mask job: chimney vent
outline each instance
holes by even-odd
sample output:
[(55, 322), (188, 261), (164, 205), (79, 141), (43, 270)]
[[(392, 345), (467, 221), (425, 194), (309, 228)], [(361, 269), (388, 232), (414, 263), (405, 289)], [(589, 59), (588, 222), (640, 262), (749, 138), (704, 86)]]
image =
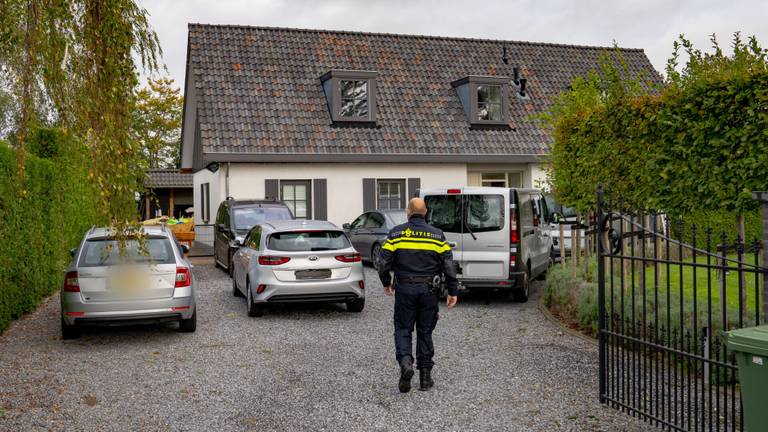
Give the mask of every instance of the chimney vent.
[(519, 93), (521, 97), (526, 97), (526, 85), (527, 79), (525, 78), (520, 78), (519, 80), (520, 86)]
[(520, 67), (518, 66), (514, 66), (513, 69), (513, 82), (516, 84), (514, 85), (519, 85), (520, 83)]
[(507, 47), (505, 46), (503, 46), (503, 54), (502, 59), (504, 63), (504, 64), (508, 64), (509, 59), (507, 55)]

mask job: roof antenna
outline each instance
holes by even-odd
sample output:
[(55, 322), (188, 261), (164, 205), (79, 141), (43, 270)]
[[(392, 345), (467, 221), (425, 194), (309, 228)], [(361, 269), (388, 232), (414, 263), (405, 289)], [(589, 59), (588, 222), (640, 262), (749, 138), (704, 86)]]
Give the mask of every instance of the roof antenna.
[(508, 64), (509, 59), (507, 55), (507, 48), (504, 44), (503, 49), (503, 54), (502, 59), (504, 63), (504, 64)]

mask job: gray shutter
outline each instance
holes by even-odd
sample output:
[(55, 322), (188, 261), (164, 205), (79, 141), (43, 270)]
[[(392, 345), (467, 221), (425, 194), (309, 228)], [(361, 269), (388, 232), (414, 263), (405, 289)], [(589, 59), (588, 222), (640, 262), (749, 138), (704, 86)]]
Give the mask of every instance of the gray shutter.
[(420, 178), (408, 178), (407, 181), (407, 185), (408, 197), (409, 199), (415, 197), (416, 197), (416, 193), (417, 191), (420, 187)]
[(363, 178), (363, 212), (371, 211), (376, 209), (376, 180), (372, 178)]
[(278, 201), (281, 199), (279, 191), (279, 180), (275, 179), (265, 179), (265, 199)]
[(314, 213), (313, 218), (316, 220), (327, 220), (327, 179), (314, 179), (313, 182), (314, 204)]

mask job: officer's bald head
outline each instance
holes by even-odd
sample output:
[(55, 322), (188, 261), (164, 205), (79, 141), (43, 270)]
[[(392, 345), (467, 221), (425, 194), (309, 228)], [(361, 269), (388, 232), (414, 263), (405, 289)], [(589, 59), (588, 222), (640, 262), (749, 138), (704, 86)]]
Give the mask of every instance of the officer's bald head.
[(415, 214), (425, 216), (427, 212), (427, 208), (425, 203), (423, 199), (419, 198), (411, 198), (408, 204), (407, 211), (407, 215), (410, 219), (410, 217)]

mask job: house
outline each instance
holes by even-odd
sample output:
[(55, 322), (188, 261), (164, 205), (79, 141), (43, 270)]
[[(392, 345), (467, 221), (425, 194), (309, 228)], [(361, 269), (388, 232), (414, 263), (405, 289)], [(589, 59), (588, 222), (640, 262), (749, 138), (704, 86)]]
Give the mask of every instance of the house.
[(174, 217), (180, 217), (185, 215), (185, 210), (193, 207), (193, 174), (182, 172), (178, 169), (152, 169), (148, 171), (146, 180), (147, 190), (141, 203), (140, 213), (145, 220), (164, 215)]
[[(240, 26), (189, 24), (181, 158), (181, 169), (194, 173), (194, 202), (197, 224), (213, 224), (219, 202), (229, 196), (236, 198), (270, 198), (284, 200), (299, 218), (327, 219), (338, 224), (349, 222), (366, 209), (402, 207), (418, 187), (479, 185), (517, 187), (537, 187), (545, 180), (544, 161), (551, 138), (530, 116), (546, 109), (554, 96), (568, 88), (573, 78), (595, 69), (606, 48), (511, 41)], [(631, 73), (659, 78), (641, 49), (620, 49)]]

